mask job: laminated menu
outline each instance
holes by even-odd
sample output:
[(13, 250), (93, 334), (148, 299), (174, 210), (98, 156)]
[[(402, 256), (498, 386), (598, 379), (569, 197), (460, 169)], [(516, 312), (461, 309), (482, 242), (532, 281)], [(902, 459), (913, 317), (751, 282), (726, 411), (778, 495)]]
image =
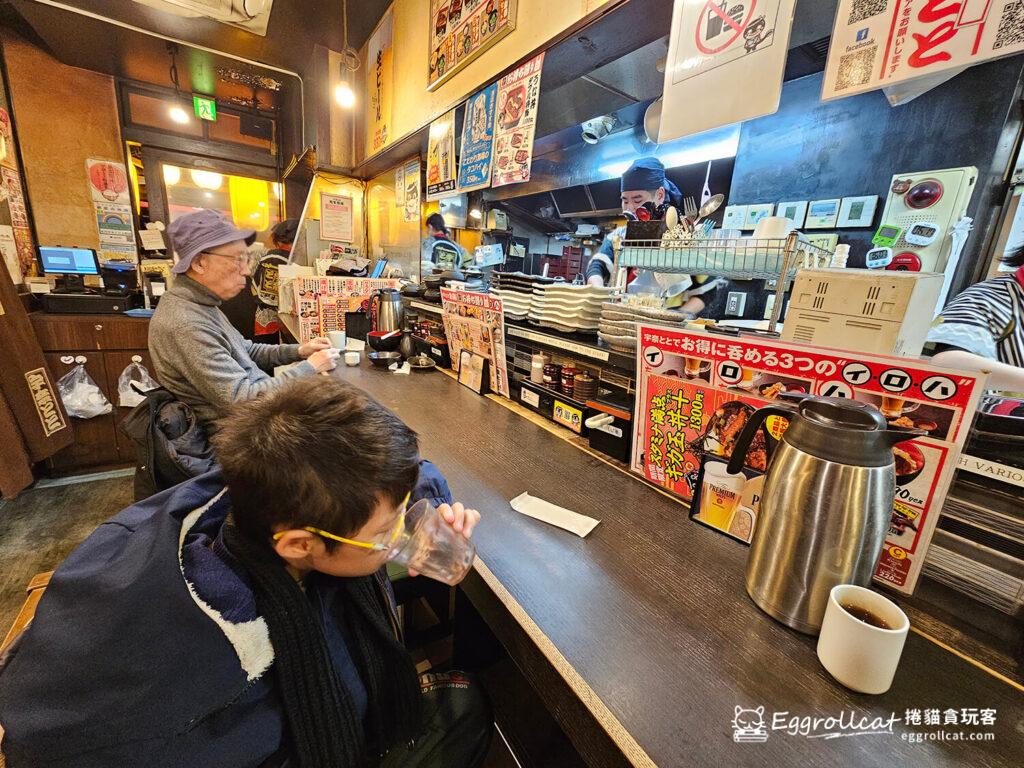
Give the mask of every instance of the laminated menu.
[(737, 337), (651, 325), (638, 325), (637, 374), (632, 470), (691, 504), (691, 518), (747, 543), (754, 533), (764, 474), (788, 424), (784, 417), (770, 416), (745, 455), (742, 477), (730, 476), (723, 471), (744, 425), (757, 408), (779, 398), (783, 392), (802, 392), (821, 396), (853, 398), (876, 406), (893, 426), (925, 430), (925, 434), (898, 444), (894, 449), (897, 488), (891, 522), (875, 578), (903, 592), (912, 594), (982, 391), (985, 375), (933, 367), (923, 360), (864, 354), (757, 338)]
[(462, 350), (467, 350), (489, 361), (490, 388), (494, 392), (509, 398), (509, 391), (504, 340), (504, 320), (502, 300), (496, 296), (468, 291), (442, 288), (443, 321), (448, 341), (453, 370), (459, 371)]
[(294, 293), (293, 310), (298, 318), (299, 328), (299, 342), (303, 343), (332, 331), (345, 330), (345, 312), (368, 311), (369, 298), (375, 290), (386, 288), (399, 289), (399, 280), (340, 277), (299, 277), (294, 279), (293, 287)]

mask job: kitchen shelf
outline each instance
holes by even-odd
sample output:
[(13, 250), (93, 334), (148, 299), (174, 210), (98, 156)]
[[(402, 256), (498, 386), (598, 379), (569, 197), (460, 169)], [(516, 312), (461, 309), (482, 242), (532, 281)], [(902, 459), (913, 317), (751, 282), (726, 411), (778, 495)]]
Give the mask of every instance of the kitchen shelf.
[(799, 268), (814, 268), (828, 266), (832, 253), (820, 247), (792, 237), (788, 238), (756, 239), (750, 238), (697, 240), (683, 245), (664, 246), (660, 240), (623, 240), (618, 266), (648, 269), (659, 272), (717, 276), (740, 279), (778, 279), (785, 271), (787, 280), (792, 279)]

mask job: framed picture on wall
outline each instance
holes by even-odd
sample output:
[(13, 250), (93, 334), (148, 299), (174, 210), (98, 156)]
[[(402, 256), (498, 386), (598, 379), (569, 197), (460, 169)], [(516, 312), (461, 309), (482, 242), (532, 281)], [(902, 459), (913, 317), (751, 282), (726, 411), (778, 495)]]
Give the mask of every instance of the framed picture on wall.
[(803, 228), (808, 206), (808, 201), (798, 201), (796, 202), (779, 202), (776, 207), (776, 211), (775, 215), (789, 219), (793, 224), (795, 228)]
[(837, 226), (841, 228), (868, 227), (872, 226), (878, 201), (878, 195), (864, 196), (843, 198), (840, 206)]
[(428, 90), (432, 90), (514, 30), (516, 26), (517, 0), (492, 0), (475, 3), (446, 0), (429, 0)]

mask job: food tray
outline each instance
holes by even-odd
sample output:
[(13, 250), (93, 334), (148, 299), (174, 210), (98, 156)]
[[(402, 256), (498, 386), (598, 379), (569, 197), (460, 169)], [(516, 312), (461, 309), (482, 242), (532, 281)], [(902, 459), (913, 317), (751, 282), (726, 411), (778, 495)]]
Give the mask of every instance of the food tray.
[(827, 266), (831, 259), (831, 253), (824, 248), (796, 239), (788, 266), (786, 260), (788, 238), (757, 239), (749, 238), (695, 240), (685, 245), (663, 246), (660, 240), (623, 240), (618, 266), (643, 268), (665, 273), (720, 276), (734, 278), (777, 279), (786, 265), (788, 279), (792, 279), (800, 268), (819, 268)]

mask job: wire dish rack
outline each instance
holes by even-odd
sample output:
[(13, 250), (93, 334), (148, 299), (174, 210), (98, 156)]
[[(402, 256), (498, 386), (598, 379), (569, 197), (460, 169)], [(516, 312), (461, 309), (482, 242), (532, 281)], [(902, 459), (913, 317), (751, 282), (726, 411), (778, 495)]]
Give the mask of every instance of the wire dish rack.
[(660, 240), (623, 240), (618, 265), (625, 267), (634, 267), (666, 273), (682, 273), (694, 275), (710, 275), (742, 279), (778, 279), (785, 269), (787, 279), (792, 279), (799, 268), (815, 268), (827, 266), (831, 259), (832, 252), (792, 236), (787, 238), (755, 239), (751, 238), (694, 240), (684, 244), (664, 246)]
[(784, 293), (799, 269), (828, 267), (833, 252), (803, 240), (794, 232), (783, 238), (758, 239), (750, 238), (693, 240), (687, 243), (665, 245), (659, 240), (622, 240), (617, 266), (647, 269), (658, 272), (716, 276), (737, 279), (762, 279), (775, 281), (775, 297), (769, 327), (770, 332), (775, 333), (781, 311)]

